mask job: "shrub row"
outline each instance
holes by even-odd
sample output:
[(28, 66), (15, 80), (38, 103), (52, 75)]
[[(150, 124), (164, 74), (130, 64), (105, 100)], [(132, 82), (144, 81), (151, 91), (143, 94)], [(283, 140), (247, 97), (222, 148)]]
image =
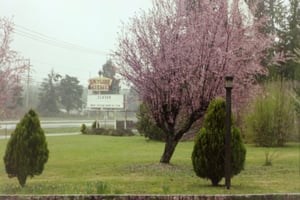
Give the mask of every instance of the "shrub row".
[(134, 134), (131, 129), (113, 129), (99, 128), (95, 128), (94, 123), (91, 128), (89, 128), (84, 124), (82, 124), (81, 129), (82, 134), (99, 135), (119, 136), (133, 136)]

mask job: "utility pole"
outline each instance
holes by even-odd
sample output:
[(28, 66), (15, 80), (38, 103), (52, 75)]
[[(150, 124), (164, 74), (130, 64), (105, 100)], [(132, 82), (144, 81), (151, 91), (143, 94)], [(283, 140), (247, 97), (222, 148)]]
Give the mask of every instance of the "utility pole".
[(29, 94), (30, 90), (29, 92), (30, 88), (29, 86), (30, 84), (30, 69), (31, 65), (30, 63), (30, 59), (27, 59), (28, 63), (27, 74), (27, 79), (26, 83), (27, 81), (26, 88), (26, 108), (28, 111), (29, 107)]
[(27, 74), (25, 80), (26, 78), (26, 91), (25, 104), (25, 108), (28, 109), (29, 109), (29, 97), (30, 83), (31, 79), (30, 81), (31, 76), (30, 78), (31, 68), (30, 59), (27, 59), (21, 58), (16, 60), (17, 63), (20, 67), (21, 65), (26, 68), (27, 68)]

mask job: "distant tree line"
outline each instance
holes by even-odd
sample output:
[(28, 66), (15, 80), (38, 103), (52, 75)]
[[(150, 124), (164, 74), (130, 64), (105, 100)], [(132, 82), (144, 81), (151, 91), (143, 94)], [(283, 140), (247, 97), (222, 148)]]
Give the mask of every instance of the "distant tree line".
[(81, 111), (83, 104), (82, 96), (83, 92), (83, 86), (79, 84), (79, 80), (75, 77), (67, 75), (63, 77), (59, 74), (55, 73), (53, 69), (48, 75), (48, 77), (44, 79), (40, 87), (39, 94), (39, 102), (37, 106), (37, 110), (42, 114), (40, 115), (48, 116), (52, 116), (58, 114), (63, 108), (68, 115), (72, 110)]
[[(300, 69), (299, 65), (294, 58), (299, 56), (296, 52), (300, 47), (300, 0), (259, 0), (257, 6), (256, 5), (255, 17), (259, 18), (268, 17), (268, 22), (260, 29), (266, 34), (270, 34), (275, 37), (272, 48), (269, 49), (266, 53), (268, 56), (263, 61), (264, 65), (268, 67), (269, 71), (269, 75), (266, 78), (269, 80), (279, 79), (283, 80), (300, 80)], [(272, 62), (272, 58), (276, 55), (280, 56), (282, 60), (276, 63)], [(256, 1), (252, 0), (245, 1), (251, 6)]]

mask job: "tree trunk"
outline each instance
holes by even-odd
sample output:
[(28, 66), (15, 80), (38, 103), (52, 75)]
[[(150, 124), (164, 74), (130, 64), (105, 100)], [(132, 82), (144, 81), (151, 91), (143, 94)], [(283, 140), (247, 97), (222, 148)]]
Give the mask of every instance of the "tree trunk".
[(214, 178), (210, 178), (212, 185), (213, 186), (219, 186), (219, 182), (220, 182), (222, 178), (216, 177)]
[(22, 175), (18, 174), (17, 176), (19, 183), (21, 187), (24, 187), (26, 183), (27, 175), (21, 174)]
[(170, 162), (170, 160), (172, 156), (179, 141), (179, 139), (177, 139), (174, 137), (167, 137), (166, 140), (165, 144), (165, 148), (162, 156), (160, 160), (160, 164), (161, 163), (169, 164)]

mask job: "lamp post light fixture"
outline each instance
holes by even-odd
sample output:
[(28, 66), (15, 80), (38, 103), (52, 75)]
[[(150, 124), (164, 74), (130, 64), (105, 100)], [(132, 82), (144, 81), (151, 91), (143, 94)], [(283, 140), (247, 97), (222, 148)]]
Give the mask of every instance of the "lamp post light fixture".
[(231, 183), (231, 138), (231, 91), (233, 87), (233, 78), (235, 78), (231, 75), (226, 75), (225, 78), (226, 99), (226, 110), (225, 129), (225, 174), (225, 184), (227, 189), (230, 189)]

